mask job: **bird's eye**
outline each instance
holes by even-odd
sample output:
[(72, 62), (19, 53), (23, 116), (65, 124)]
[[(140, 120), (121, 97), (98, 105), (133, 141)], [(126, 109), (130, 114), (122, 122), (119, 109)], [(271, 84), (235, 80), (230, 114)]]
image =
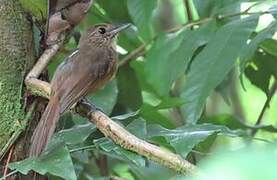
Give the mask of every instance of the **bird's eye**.
[(99, 33), (101, 34), (105, 34), (106, 33), (106, 29), (104, 28), (99, 28)]

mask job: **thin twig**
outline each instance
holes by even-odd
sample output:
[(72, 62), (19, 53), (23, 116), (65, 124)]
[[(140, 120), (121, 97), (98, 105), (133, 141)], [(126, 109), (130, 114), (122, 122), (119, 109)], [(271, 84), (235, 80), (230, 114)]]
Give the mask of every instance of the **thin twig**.
[(15, 170), (11, 172), (5, 176), (1, 177), (0, 180), (7, 180), (5, 179), (17, 173), (19, 171)]
[[(148, 45), (152, 42), (158, 37), (156, 36), (153, 37), (153, 38), (148, 41), (149, 42), (144, 43), (137, 48), (132, 51), (123, 58), (119, 63), (119, 67), (123, 66), (127, 64), (133, 59), (134, 59), (140, 55), (146, 54), (145, 53), (146, 49), (145, 49), (147, 45)], [(182, 29), (188, 28), (193, 26), (202, 24), (208, 22), (212, 20), (212, 18), (204, 18), (206, 19), (199, 20), (189, 23), (184, 24), (180, 26), (175, 27), (167, 30), (166, 32), (169, 33), (173, 33)]]
[(12, 145), (9, 152), (6, 162), (6, 165), (5, 166), (3, 175), (6, 176), (7, 176), (8, 170), (8, 166), (10, 162), (13, 152), (14, 148), (14, 145)]
[[(257, 120), (255, 124), (255, 126), (257, 126), (261, 124), (262, 120), (266, 110), (269, 106), (270, 102), (276, 91), (277, 87), (277, 82), (276, 79), (274, 83), (269, 91), (266, 102), (265, 103), (260, 114), (259, 115)], [(255, 136), (256, 132), (257, 134), (258, 129), (253, 129), (251, 133), (252, 136)]]
[(188, 22), (191, 22), (193, 20), (192, 13), (190, 6), (189, 0), (184, 0), (185, 12), (188, 19)]
[(85, 146), (78, 148), (72, 149), (71, 148), (70, 153), (72, 153), (80, 151), (89, 150), (97, 147), (95, 146), (97, 145), (91, 145), (87, 146)]
[(134, 59), (139, 56), (139, 54), (143, 52), (145, 49), (146, 45), (145, 43), (143, 44), (137, 48), (135, 49), (127, 55), (120, 61), (118, 65), (119, 65), (119, 67), (123, 66), (129, 63), (130, 60)]

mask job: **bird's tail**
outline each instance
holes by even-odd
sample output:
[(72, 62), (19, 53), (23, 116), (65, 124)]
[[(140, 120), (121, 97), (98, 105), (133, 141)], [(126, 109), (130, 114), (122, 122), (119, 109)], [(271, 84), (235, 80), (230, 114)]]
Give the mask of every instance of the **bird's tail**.
[(35, 130), (31, 139), (32, 144), (31, 145), (30, 149), (29, 154), (30, 157), (35, 156), (37, 156), (42, 152), (52, 136), (55, 130), (57, 122), (58, 122), (60, 115), (60, 104), (57, 98), (51, 98)]

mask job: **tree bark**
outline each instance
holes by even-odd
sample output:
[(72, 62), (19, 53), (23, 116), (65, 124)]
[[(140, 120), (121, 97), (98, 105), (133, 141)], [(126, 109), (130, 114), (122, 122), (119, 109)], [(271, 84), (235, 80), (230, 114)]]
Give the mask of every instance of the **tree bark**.
[[(28, 123), (27, 112), (30, 108), (30, 103), (26, 103), (24, 96), (25, 91), (24, 82), (24, 77), (32, 66), (35, 60), (34, 40), (32, 30), (32, 25), (30, 21), (28, 21), (27, 17), (18, 0), (0, 0), (0, 148), (2, 155), (6, 153), (8, 149), (7, 146), (13, 144), (12, 139), (16, 139), (14, 135), (26, 129)], [(14, 145), (11, 161), (17, 161), (25, 158), (29, 149), (30, 139), (28, 133), (24, 132), (17, 139)], [(7, 155), (0, 161), (2, 166), (5, 166)], [(31, 117), (39, 118), (39, 114)]]

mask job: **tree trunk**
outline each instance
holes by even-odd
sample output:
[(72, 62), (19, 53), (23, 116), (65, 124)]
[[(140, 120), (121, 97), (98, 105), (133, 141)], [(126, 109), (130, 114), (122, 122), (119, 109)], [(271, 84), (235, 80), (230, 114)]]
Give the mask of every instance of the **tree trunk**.
[[(24, 96), (24, 78), (26, 74), (30, 69), (34, 62), (35, 58), (34, 41), (33, 39), (32, 26), (18, 0), (0, 0), (0, 145), (1, 155), (6, 154), (1, 161), (2, 168), (5, 165), (8, 158), (9, 150), (8, 145), (14, 144), (13, 150), (11, 154), (11, 161), (16, 161), (24, 159), (26, 156), (29, 148), (30, 140), (30, 133), (21, 133), (20, 137), (15, 136), (26, 129), (28, 122), (30, 118), (27, 118), (27, 113), (30, 109), (30, 103), (26, 103)], [(39, 115), (32, 115), (31, 118), (39, 119)], [(17, 139), (15, 143), (12, 143), (14, 139)], [(36, 106), (36, 112), (38, 110)], [(0, 174), (4, 172), (2, 170)], [(31, 129), (33, 129), (31, 125)]]

